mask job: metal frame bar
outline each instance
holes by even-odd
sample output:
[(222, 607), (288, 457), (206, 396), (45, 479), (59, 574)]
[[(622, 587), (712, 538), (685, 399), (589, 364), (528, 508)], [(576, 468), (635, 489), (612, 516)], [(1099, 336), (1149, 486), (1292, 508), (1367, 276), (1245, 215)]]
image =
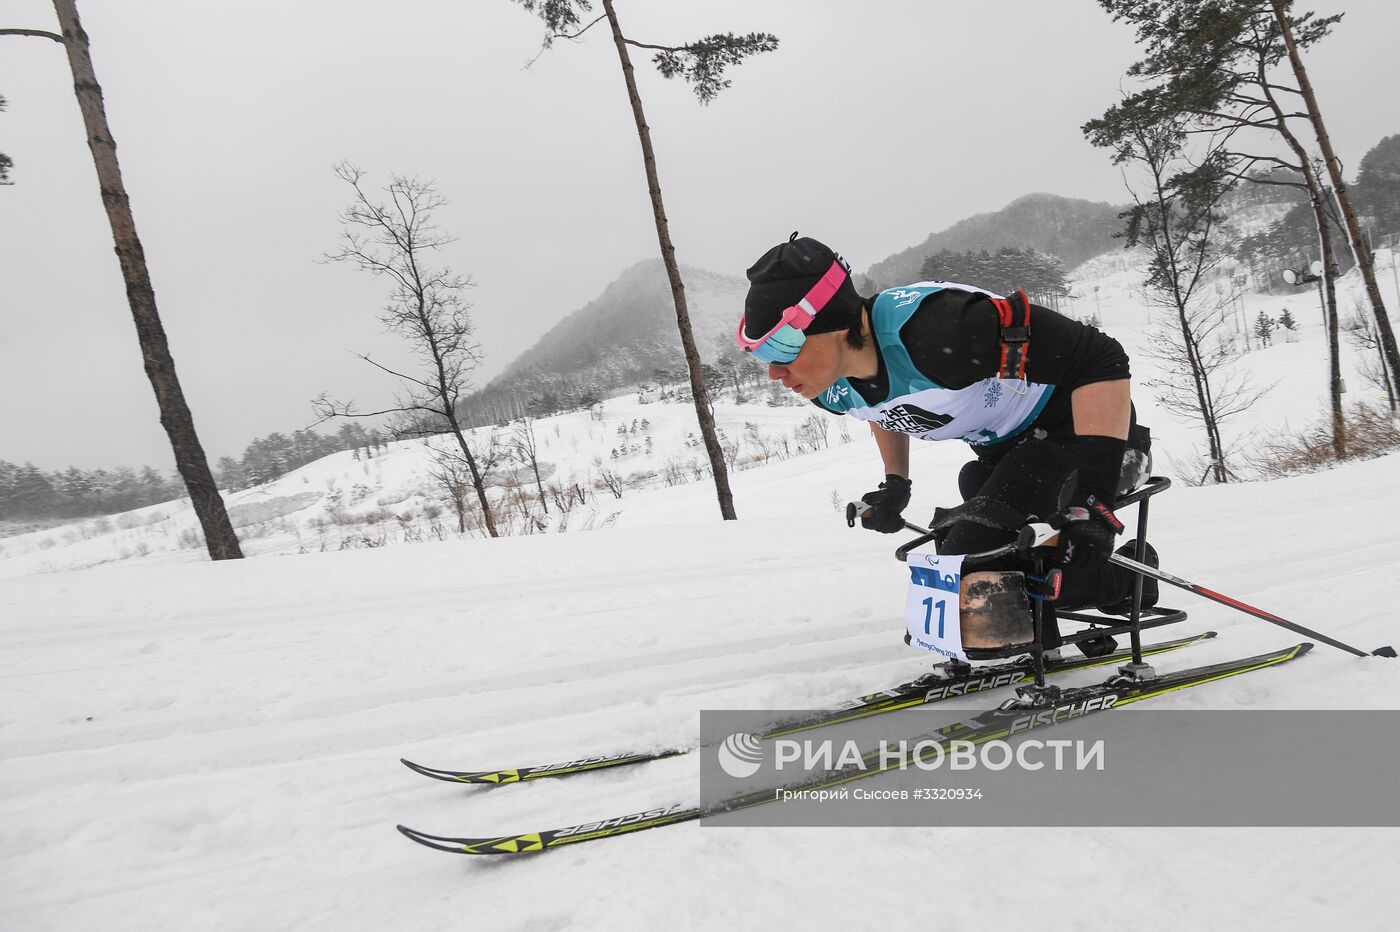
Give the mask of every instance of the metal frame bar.
[[(1187, 616), (1184, 610), (1165, 608), (1142, 609), (1143, 576), (1134, 574), (1132, 605), (1126, 623), (1105, 626), (1096, 617), (1073, 611), (1059, 613), (1058, 617), (1091, 625), (1087, 629), (1060, 636), (1060, 645), (1074, 644), (1093, 638), (1126, 634), (1131, 637), (1132, 663), (1138, 665), (1143, 664), (1141, 630), (1182, 622)], [(1031, 654), (1035, 687), (1045, 687), (1045, 664), (1044, 660), (1047, 603), (1036, 599), (1032, 607), (1033, 627), (1031, 643), (999, 649), (983, 650), (974, 649), (967, 651), (970, 659), (996, 659), (1026, 653)], [(1114, 506), (1120, 509), (1132, 504), (1138, 504), (1136, 553), (1139, 563), (1145, 559), (1150, 498), (1170, 487), (1172, 481), (1168, 477), (1153, 476), (1137, 489), (1119, 499)], [(1030, 554), (1034, 575), (1044, 577), (1046, 556), (1043, 550), (1033, 550)], [(973, 561), (993, 555), (1002, 556), (1003, 552), (993, 551), (986, 554), (971, 555)]]

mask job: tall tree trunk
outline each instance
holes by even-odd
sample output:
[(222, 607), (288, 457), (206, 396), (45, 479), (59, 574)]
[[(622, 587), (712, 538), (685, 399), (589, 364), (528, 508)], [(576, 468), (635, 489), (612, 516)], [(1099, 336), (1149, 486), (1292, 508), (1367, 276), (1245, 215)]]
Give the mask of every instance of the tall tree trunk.
[(1272, 6), (1286, 46), (1292, 68), (1296, 77), (1333, 186), (1333, 192), (1341, 209), (1354, 255), (1362, 274), (1377, 326), (1386, 361), (1392, 376), (1400, 375), (1400, 352), (1386, 312), (1374, 271), (1374, 256), (1362, 233), (1357, 216), (1352, 206), (1341, 170), (1341, 164), (1336, 156), (1322, 118), (1315, 94), (1297, 48), (1282, 0), (1272, 0)]
[(89, 51), (89, 43), (78, 17), (75, 0), (54, 0), (90, 149), (99, 179), (102, 199), (109, 220), (144, 361), (144, 366), (158, 402), (161, 423), (169, 438), (178, 468), (204, 533), (209, 554), (215, 560), (242, 558), (240, 547), (195, 429), (193, 418), (183, 394), (157, 308), (144, 255), (121, 176), (114, 141), (106, 120), (101, 89), (96, 79)]
[(736, 516), (724, 458), (715, 427), (699, 357), (690, 322), (683, 285), (675, 257), (675, 250), (671, 240), (649, 131), (624, 38), (611, 0), (602, 1), (612, 32), (627, 88), (641, 147), (661, 253), (670, 284), (675, 306), (678, 327), (687, 364), (694, 405), (711, 467), (722, 518), (732, 521)]
[(1380, 359), (1380, 375), (1382, 383), (1387, 395), (1388, 407), (1393, 418), (1396, 415), (1397, 409), (1397, 399), (1395, 387), (1385, 364), (1383, 353)]
[(484, 522), (489, 536), (495, 538), (499, 536), (485, 488), (484, 477), (471, 451), (463, 430), (449, 404), (445, 408), (449, 425), (469, 470), (474, 490), (483, 513)]
[(1262, 49), (1256, 62), (1257, 84), (1275, 118), (1275, 128), (1297, 159), (1298, 169), (1303, 178), (1314, 214), (1323, 270), (1322, 309), (1328, 342), (1329, 366), (1329, 391), (1331, 407), (1333, 450), (1338, 459), (1344, 457), (1346, 449), (1346, 427), (1341, 398), (1342, 392), (1336, 283), (1339, 274), (1328, 211), (1325, 189), (1304, 146), (1288, 125), (1288, 119), (1267, 77), (1266, 58)]
[(1336, 282), (1338, 270), (1326, 209), (1325, 195), (1309, 169), (1308, 171), (1310, 198), (1318, 226), (1320, 251), (1323, 268), (1323, 279), (1320, 290), (1323, 298), (1323, 309), (1329, 349), (1329, 385), (1332, 425), (1332, 441), (1334, 453), (1339, 459), (1346, 457), (1346, 427), (1342, 403), (1342, 392), (1340, 368), (1339, 322), (1336, 304)]
[(547, 503), (547, 498), (542, 485), (537, 458), (532, 453), (532, 468), (537, 486), (537, 492), (544, 514), (549, 515)]
[(466, 500), (464, 491), (460, 487), (453, 491), (452, 498), (457, 513), (459, 526), (459, 534), (466, 534)]
[(1176, 296), (1179, 327), (1183, 335), (1183, 340), (1197, 398), (1197, 403), (1208, 441), (1208, 452), (1217, 484), (1226, 484), (1230, 475), (1225, 462), (1223, 443), (1216, 416), (1207, 372), (1200, 356), (1200, 351), (1184, 300), (1177, 292)]

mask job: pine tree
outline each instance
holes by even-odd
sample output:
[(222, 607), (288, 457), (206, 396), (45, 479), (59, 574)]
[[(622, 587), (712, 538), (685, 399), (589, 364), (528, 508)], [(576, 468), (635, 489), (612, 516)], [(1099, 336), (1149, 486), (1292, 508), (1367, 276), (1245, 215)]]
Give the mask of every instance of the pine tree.
[[(1343, 216), (1350, 243), (1365, 285), (1365, 291), (1370, 302), (1385, 360), (1392, 376), (1400, 378), (1400, 349), (1386, 312), (1374, 268), (1374, 253), (1362, 228), (1343, 175), (1342, 162), (1335, 152), (1306, 68), (1302, 61), (1301, 51), (1306, 48), (1311, 27), (1308, 22), (1310, 15), (1294, 18), (1287, 14), (1293, 0), (1270, 0), (1271, 7), (1305, 106), (1306, 113), (1323, 157), (1323, 163), (1332, 182), (1332, 195)], [(1338, 444), (1338, 455), (1344, 452), (1342, 444)], [(1338, 335), (1334, 332), (1330, 335), (1335, 344)]]
[(1271, 345), (1272, 335), (1276, 327), (1274, 320), (1267, 315), (1264, 311), (1260, 311), (1256, 318), (1253, 330), (1254, 334), (1259, 340), (1262, 346), (1267, 347)]
[(1289, 309), (1285, 308), (1277, 322), (1278, 327), (1293, 332), (1297, 332), (1297, 324)]
[[(1345, 425), (1341, 405), (1340, 361), (1336, 350), (1337, 310), (1335, 284), (1339, 271), (1328, 214), (1331, 194), (1292, 123), (1307, 119), (1294, 102), (1307, 90), (1301, 79), (1292, 87), (1281, 71), (1296, 48), (1306, 48), (1324, 39), (1342, 16), (1315, 17), (1312, 13), (1283, 18), (1273, 0), (1099, 0), (1100, 5), (1116, 19), (1131, 24), (1146, 55), (1128, 69), (1128, 77), (1150, 82), (1084, 128), (1088, 131), (1096, 124), (1131, 119), (1141, 123), (1181, 121), (1183, 134), (1204, 137), (1216, 153), (1217, 169), (1240, 181), (1298, 188), (1306, 192), (1324, 268), (1323, 295), (1329, 334), (1329, 371), (1334, 447), (1340, 456), (1345, 447)], [(1271, 152), (1259, 152), (1256, 132), (1274, 133), (1290, 153), (1291, 161)], [(1271, 171), (1256, 171), (1261, 164)]]
[(1362, 157), (1358, 167), (1357, 180), (1352, 189), (1358, 211), (1374, 219), (1378, 233), (1400, 234), (1400, 133), (1384, 138)]
[(1245, 383), (1223, 370), (1232, 356), (1210, 337), (1224, 322), (1224, 301), (1212, 300), (1206, 284), (1221, 259), (1218, 206), (1232, 183), (1217, 147), (1196, 160), (1189, 157), (1189, 121), (1178, 114), (1167, 119), (1141, 108), (1112, 107), (1101, 117), (1086, 124), (1083, 131), (1092, 145), (1112, 151), (1114, 163), (1136, 170), (1142, 180), (1128, 186), (1135, 203), (1121, 215), (1127, 220), (1123, 235), (1129, 246), (1143, 246), (1148, 252), (1147, 298), (1171, 314), (1175, 326), (1161, 327), (1144, 352), (1167, 363), (1160, 377), (1148, 383), (1158, 390), (1157, 399), (1170, 411), (1201, 422), (1206, 435), (1210, 468), (1218, 484), (1231, 479), (1219, 425), (1227, 418), (1247, 409), (1265, 389)]
[(51, 480), (31, 463), (27, 463), (15, 473), (11, 494), (16, 514), (23, 515), (37, 516), (50, 514), (56, 502), (56, 492)]
[(228, 456), (223, 456), (217, 462), (218, 479), (223, 486), (231, 491), (241, 490), (246, 484), (246, 473), (241, 463)]
[(1068, 296), (1069, 290), (1061, 261), (1058, 257), (1027, 248), (1005, 246), (992, 253), (987, 250), (960, 252), (945, 249), (928, 257), (921, 266), (920, 277), (930, 281), (951, 281), (982, 288), (1005, 295), (1018, 289), (1024, 290), (1033, 302), (1052, 307), (1056, 306), (1059, 298)]

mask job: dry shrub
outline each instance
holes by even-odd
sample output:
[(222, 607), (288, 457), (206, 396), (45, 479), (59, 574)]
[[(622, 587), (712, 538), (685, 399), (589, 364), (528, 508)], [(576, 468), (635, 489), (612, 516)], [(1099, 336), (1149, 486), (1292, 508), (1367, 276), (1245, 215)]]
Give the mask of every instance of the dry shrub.
[(357, 549), (376, 549), (384, 547), (388, 544), (387, 536), (372, 537), (364, 534), (342, 537), (339, 549), (343, 551)]
[(1361, 404), (1345, 413), (1346, 435), (1346, 453), (1339, 457), (1333, 447), (1331, 419), (1327, 418), (1313, 424), (1294, 434), (1283, 434), (1273, 439), (1264, 441), (1246, 457), (1250, 469), (1262, 478), (1275, 478), (1318, 471), (1332, 467), (1343, 461), (1372, 459), (1400, 449), (1400, 423), (1385, 410)]

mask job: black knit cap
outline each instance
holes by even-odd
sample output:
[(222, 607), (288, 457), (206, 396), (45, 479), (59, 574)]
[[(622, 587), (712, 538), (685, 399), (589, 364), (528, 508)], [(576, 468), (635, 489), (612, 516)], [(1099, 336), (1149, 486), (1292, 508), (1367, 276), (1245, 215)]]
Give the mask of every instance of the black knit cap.
[(745, 300), (745, 336), (755, 339), (772, 330), (785, 309), (801, 300), (829, 269), (835, 260), (846, 270), (846, 277), (831, 300), (819, 311), (805, 333), (814, 334), (858, 328), (862, 301), (851, 282), (849, 265), (829, 247), (810, 237), (800, 237), (795, 231), (789, 240), (772, 247), (746, 272), (751, 284)]

